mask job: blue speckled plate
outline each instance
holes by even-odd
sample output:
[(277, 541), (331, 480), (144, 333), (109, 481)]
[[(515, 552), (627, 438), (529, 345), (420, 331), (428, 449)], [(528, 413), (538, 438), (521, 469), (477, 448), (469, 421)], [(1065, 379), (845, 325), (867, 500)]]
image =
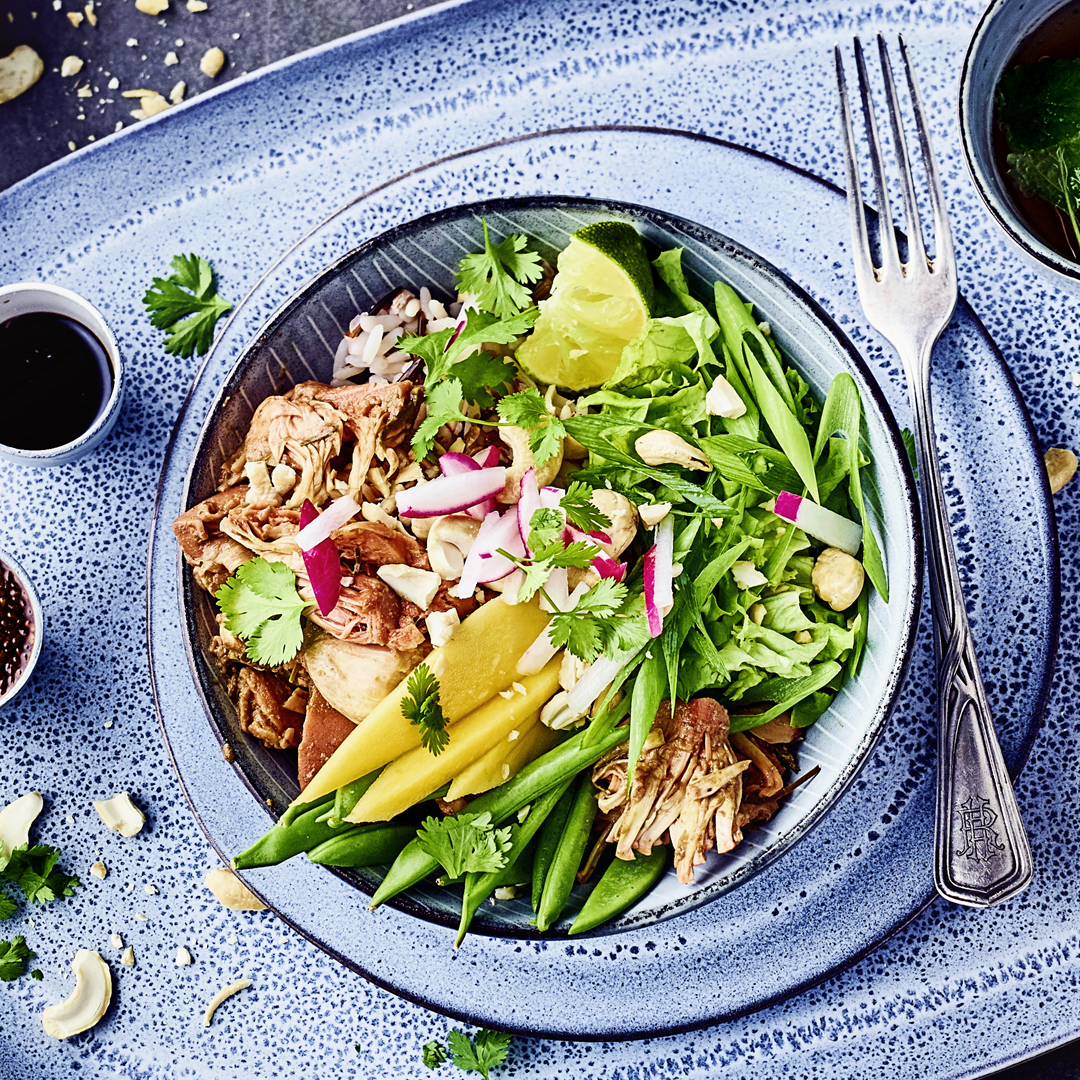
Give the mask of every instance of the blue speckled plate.
[[(923, 635), (881, 746), (827, 820), (784, 858), (731, 893), (666, 925), (636, 927), (602, 940), (568, 943), (476, 937), (453, 955), (450, 930), (426, 927), (406, 912), (365, 912), (362, 893), (301, 859), (245, 877), (293, 925), (364, 974), (424, 1004), (494, 1026), (575, 1037), (622, 1037), (689, 1027), (739, 1013), (788, 994), (849, 963), (912, 917), (932, 896), (929, 862), (932, 833), (931, 651)], [(826, 304), (847, 288), (844, 263), (821, 259), (821, 246), (837, 242), (819, 223), (844, 223), (842, 197), (811, 177), (734, 146), (664, 131), (613, 129), (549, 133), (479, 150), (428, 166), (361, 198), (305, 237), (261, 282), (236, 314), (197, 380), (166, 459), (152, 553), (151, 636), (160, 713), (182, 781), (209, 837), (224, 855), (238, 851), (266, 829), (268, 819), (222, 762), (184, 666), (175, 579), (177, 562), (168, 522), (183, 502), (183, 479), (226, 374), (265, 320), (310, 277), (370, 235), (471, 197), (519, 193), (527, 169), (534, 194), (559, 186), (653, 205), (688, 218), (704, 218), (775, 260)], [(1046, 681), (1037, 650), (1053, 611), (1052, 595), (1032, 606), (1032, 567), (1043, 561), (1049, 522), (1026, 420), (994, 347), (963, 304), (941, 348), (938, 371), (964, 370), (937, 387), (939, 408), (963, 416), (963, 423), (945, 425), (943, 454), (956, 476), (949, 498), (967, 514), (958, 524), (964, 573), (976, 571), (971, 616), (983, 634), (1008, 612), (1030, 611), (1031, 650), (1000, 658), (985, 675), (997, 694), (1003, 678), (1031, 697), (1003, 732), (1007, 758), (1016, 768), (1034, 734)], [(976, 500), (965, 492), (976, 461), (1001, 439), (1018, 444), (1011, 473)], [(896, 362), (873, 347), (867, 350), (894, 410), (907, 413)], [(670, 176), (718, 176), (706, 199), (696, 183), (671, 189)], [(985, 544), (993, 544), (999, 559), (988, 568), (973, 557)], [(972, 389), (993, 394), (992, 414), (973, 404)], [(741, 941), (754, 940), (754, 953), (742, 956)], [(785, 236), (775, 235), (782, 211)], [(845, 733), (821, 729), (826, 740)]]
[[(18, 911), (0, 935), (24, 934), (45, 976), (0, 986), (0, 1076), (5, 1080), (67, 1080), (108, 1075), (154, 1080), (288, 1080), (316, 1074), (356, 1080), (425, 1076), (419, 1048), (453, 1023), (407, 1000), (532, 1031), (674, 1033), (634, 1043), (515, 1040), (498, 1080), (637, 1080), (642, 1077), (757, 1080), (975, 1078), (1080, 1035), (1080, 909), (1076, 904), (1080, 754), (1075, 705), (1080, 695), (1080, 489), (1075, 482), (1054, 498), (1062, 540), (1062, 570), (1036, 447), (1080, 445), (1076, 300), (1048, 286), (1020, 258), (983, 210), (963, 169), (956, 129), (956, 81), (982, 2), (852, 4), (851, 0), (642, 0), (621, 6), (581, 0), (459, 0), (238, 80), (83, 149), (0, 196), (0, 281), (39, 277), (77, 290), (96, 303), (122, 338), (132, 381), (117, 428), (92, 457), (52, 471), (0, 466), (1, 541), (36, 581), (46, 622), (42, 657), (26, 689), (0, 712), (0, 789), (6, 796), (36, 787), (48, 797), (37, 835), (64, 847), (66, 864), (87, 882), (68, 903)], [(235, 302), (292, 243), (348, 199), (444, 155), (531, 131), (578, 125), (635, 124), (705, 132), (756, 148), (825, 178), (840, 178), (832, 44), (900, 30), (916, 57), (956, 239), (963, 305), (936, 357), (935, 405), (979, 651), (1008, 762), (1016, 769), (1036, 740), (1017, 787), (1037, 868), (1030, 890), (1001, 908), (981, 912), (937, 902), (910, 918), (930, 892), (933, 771), (927, 621), (888, 728), (851, 791), (796, 849), (731, 895), (679, 919), (681, 941), (592, 942), (571, 975), (563, 947), (503, 943), (447, 959), (451, 933), (389, 910), (369, 920), (352, 888), (336, 919), (382, 937), (367, 982), (270, 914), (229, 914), (200, 885), (206, 868), (219, 863), (182, 794), (155, 719), (144, 641), (143, 542), (169, 433), (198, 365), (165, 355), (139, 299), (179, 249), (207, 254)], [(377, 195), (294, 267), (293, 288), (390, 221), (489, 196), (556, 191), (662, 207), (736, 238), (798, 280), (842, 326), (880, 381), (901, 426), (910, 421), (893, 352), (865, 323), (854, 291), (845, 208), (835, 189), (759, 156), (683, 135), (595, 131), (500, 146)], [(171, 745), (180, 768), (203, 761), (190, 793), (209, 828), (230, 851), (267, 822), (226, 763), (205, 759), (206, 720), (196, 711), (192, 742)], [(71, 993), (70, 956), (85, 946), (100, 949), (114, 971), (114, 1006), (94, 1031), (60, 1044), (42, 1032), (40, 1010)], [(158, 679), (192, 687), (181, 646), (166, 654), (157, 616), (177, 612), (175, 558), (164, 544), (154, 577), (171, 587), (151, 597)], [(148, 812), (147, 829), (131, 840), (104, 831), (89, 801), (125, 788)], [(203, 1029), (200, 1012), (216, 988), (244, 975), (254, 981)], [(236, 353), (288, 294), (270, 295), (233, 337)], [(110, 931), (135, 947), (136, 967), (121, 966)], [(178, 431), (175, 458), (189, 461), (198, 431)], [(103, 882), (84, 872), (99, 851), (110, 870)], [(1006, 365), (1015, 373), (1036, 427), (1033, 434)], [(1061, 662), (1051, 688), (1061, 596)], [(179, 506), (182, 468), (163, 494)], [(194, 953), (191, 967), (173, 965), (177, 945)], [(972, 314), (974, 308), (1003, 351), (1005, 364)], [(323, 898), (299, 898), (313, 918)], [(686, 1033), (712, 1016), (726, 1022)]]
[[(691, 887), (679, 884), (673, 869), (645, 899), (602, 932), (610, 933), (672, 917), (715, 898), (756, 874), (809, 832), (847, 788), (879, 738), (907, 662), (916, 621), (921, 573), (914, 486), (899, 431), (872, 377), (853, 347), (808, 295), (762, 259), (712, 230), (658, 211), (607, 201), (545, 197), (501, 199), (445, 210), (397, 226), (337, 260), (291, 297), (259, 332), (217, 390), (189, 470), (183, 501), (185, 509), (214, 492), (224, 463), (236, 453), (258, 402), (308, 378), (329, 381), (335, 348), (353, 315), (373, 304), (393, 286), (430, 287), (437, 297), (454, 297), (454, 268), (464, 252), (483, 248), (482, 221), (486, 221), (496, 242), (512, 231), (526, 234), (545, 258), (553, 262), (574, 230), (594, 221), (618, 219), (633, 223), (653, 254), (672, 247), (683, 249), (683, 266), (698, 295), (710, 295), (713, 281), (723, 279), (756, 305), (757, 316), (769, 323), (782, 350), (798, 367), (821, 402), (838, 371), (849, 371), (860, 385), (867, 418), (867, 449), (876, 464), (867, 491), (890, 579), (891, 602), (872, 596), (865, 664), (799, 746), (799, 772), (817, 767), (819, 774), (782, 805), (780, 812), (729, 855), (710, 857)], [(232, 746), (239, 775), (261, 802), (279, 813), (297, 794), (295, 755), (269, 750), (241, 732), (236, 712), (226, 696), (208, 643), (217, 632), (217, 608), (184, 567), (181, 584), (186, 649), (217, 741)], [(456, 928), (460, 913), (460, 889), (439, 888), (428, 881), (392, 903), (408, 913)], [(469, 931), (531, 939), (532, 905), (526, 897), (480, 908)], [(289, 918), (291, 897), (313, 880), (300, 859), (275, 881), (260, 881), (269, 902)], [(382, 868), (341, 874), (371, 895), (386, 871)], [(545, 937), (564, 937), (587, 892), (576, 888), (565, 917)], [(304, 245), (323, 244), (322, 231), (339, 231), (337, 215)], [(171, 738), (178, 716), (168, 708), (162, 713), (167, 738)], [(278, 273), (265, 278), (259, 290), (276, 291)], [(200, 380), (216, 378), (213, 355)], [(206, 753), (217, 755), (217, 748), (207, 732)], [(356, 951), (353, 961), (365, 967), (363, 951)], [(305, 928), (318, 941), (320, 927)]]

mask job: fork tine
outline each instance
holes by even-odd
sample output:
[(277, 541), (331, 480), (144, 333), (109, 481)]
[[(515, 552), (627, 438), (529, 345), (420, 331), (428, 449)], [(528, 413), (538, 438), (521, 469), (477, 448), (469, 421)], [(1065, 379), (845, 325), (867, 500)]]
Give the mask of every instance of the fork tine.
[(850, 103), (841, 49), (838, 44), (834, 50), (841, 115), (841, 130), (845, 161), (847, 199), (855, 250), (853, 251), (857, 277), (865, 273), (873, 277), (873, 263), (869, 243), (865, 215), (861, 195), (860, 175), (856, 156)]
[(884, 37), (878, 34), (878, 46), (885, 86), (889, 118), (900, 175), (904, 208), (908, 230), (909, 248), (909, 264), (920, 267), (926, 262), (926, 240), (915, 196), (911, 165), (906, 139), (900, 118), (900, 106), (890, 58)]
[(931, 270), (949, 269), (953, 266), (954, 256), (951, 232), (945, 207), (943, 191), (937, 170), (924, 111), (911, 60), (905, 40), (901, 34), (899, 43), (911, 99), (921, 153), (929, 183), (931, 203), (934, 216), (936, 255)]
[(854, 46), (860, 93), (879, 214), (879, 241), (881, 249), (881, 277), (900, 272), (899, 257), (886, 185), (876, 118), (870, 93), (869, 80), (861, 41), (857, 36), (854, 40)]

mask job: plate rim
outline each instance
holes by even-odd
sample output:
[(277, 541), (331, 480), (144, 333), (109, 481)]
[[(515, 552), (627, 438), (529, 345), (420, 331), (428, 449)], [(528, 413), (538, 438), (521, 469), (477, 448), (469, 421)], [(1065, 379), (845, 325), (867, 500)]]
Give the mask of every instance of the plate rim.
[[(318, 230), (353, 205), (404, 179), (454, 160), (512, 144), (561, 135), (637, 132), (699, 141), (756, 159), (812, 182), (843, 198), (844, 189), (808, 170), (751, 147), (706, 134), (659, 126), (605, 124), (572, 126), (534, 131), (471, 146), (405, 171), (362, 192), (313, 225), (262, 273), (237, 306), (238, 311), (277, 267)], [(799, 995), (856, 964), (915, 919), (936, 896), (932, 884), (905, 915), (827, 971), (809, 977), (773, 995), (701, 1019), (655, 1028), (592, 1034), (540, 1028), (508, 1027), (504, 1028), (531, 1037), (566, 1038), (583, 1041), (622, 1041), (683, 1033), (751, 1014)], [(1036, 713), (1017, 750), (1014, 777), (1023, 769), (1043, 721), (1052, 685), (1060, 632), (1060, 563), (1053, 505), (1046, 476), (1041, 473), (1041, 505), (1045, 527), (1041, 535), (1050, 573), (1051, 602), (1047, 620), (1047, 654), (1036, 696)], [(193, 377), (166, 446), (151, 517), (147, 567), (147, 644), (154, 701), (167, 752), (192, 811), (214, 849), (227, 860), (210, 835), (180, 773), (165, 728), (155, 675), (152, 634), (150, 629), (152, 556), (167, 469), (176, 448), (178, 429), (191, 404), (194, 391), (236, 312), (232, 313)], [(961, 294), (956, 303), (997, 362), (1030, 446), (1038, 448), (1038, 439), (1013, 374), (981, 320)], [(285, 922), (330, 955), (369, 980), (403, 998), (465, 1022), (479, 1023), (471, 1013), (427, 1000), (420, 995), (398, 989), (279, 913)]]

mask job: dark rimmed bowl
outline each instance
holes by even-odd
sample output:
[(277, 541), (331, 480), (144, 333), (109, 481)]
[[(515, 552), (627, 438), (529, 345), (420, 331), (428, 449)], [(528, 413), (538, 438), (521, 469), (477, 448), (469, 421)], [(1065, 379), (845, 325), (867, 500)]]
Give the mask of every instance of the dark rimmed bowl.
[[(692, 887), (680, 886), (671, 872), (642, 903), (604, 930), (651, 924), (714, 899), (770, 864), (819, 823), (856, 776), (880, 736), (909, 658), (919, 604), (921, 555), (913, 481), (896, 423), (874, 380), (853, 346), (817, 304), (775, 267), (719, 233), (687, 220), (629, 204), (577, 198), (501, 199), (447, 210), (400, 226), (359, 246), (317, 275), (280, 308), (241, 355), (208, 412), (185, 485), (183, 507), (194, 505), (214, 490), (221, 463), (234, 452), (259, 401), (304, 379), (329, 379), (334, 350), (351, 316), (381, 298), (392, 285), (428, 286), (448, 299), (453, 295), (453, 270), (461, 256), (482, 246), (481, 218), (486, 220), (496, 242), (510, 232), (526, 232), (544, 256), (552, 260), (576, 229), (594, 220), (619, 219), (632, 222), (652, 248), (683, 247), (686, 272), (696, 290), (708, 295), (713, 281), (721, 277), (750, 301), (821, 401), (834, 375), (847, 371), (858, 383), (866, 414), (865, 444), (876, 464), (867, 497), (890, 577), (891, 603), (872, 597), (868, 645), (860, 673), (809, 732), (800, 752), (800, 771), (821, 768), (813, 782), (797, 789), (770, 823), (754, 831), (730, 856), (711, 856)], [(206, 647), (216, 628), (213, 603), (182, 566), (180, 591), (186, 647), (208, 718), (219, 742), (231, 746), (236, 770), (253, 795), (277, 814), (296, 796), (295, 755), (270, 751), (244, 736)], [(527, 898), (484, 906), (473, 922), (472, 931), (508, 937), (535, 937)], [(457, 926), (459, 895), (426, 882), (393, 903), (403, 911), (442, 925)], [(367, 893), (375, 891), (381, 871), (335, 871)], [(576, 896), (567, 917), (550, 935), (563, 935), (582, 898)]]
[(19, 650), (20, 662), (13, 680), (5, 689), (0, 688), (0, 707), (13, 700), (28, 682), (40, 656), (43, 642), (43, 617), (38, 595), (29, 576), (14, 556), (0, 549), (0, 567), (4, 572), (4, 578), (9, 572), (21, 595), (21, 611), (26, 633)]

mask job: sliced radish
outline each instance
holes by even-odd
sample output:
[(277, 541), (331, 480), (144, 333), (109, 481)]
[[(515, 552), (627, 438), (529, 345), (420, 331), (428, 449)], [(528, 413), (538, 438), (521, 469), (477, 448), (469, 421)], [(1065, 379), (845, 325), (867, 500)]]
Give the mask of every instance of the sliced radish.
[(489, 551), (489, 540), (492, 533), (499, 525), (501, 518), (497, 512), (491, 512), (484, 518), (470, 551), (465, 560), (459, 581), (452, 591), (454, 596), (460, 599), (467, 599), (472, 597), (479, 582), (478, 576), (482, 567), (481, 551)]
[(600, 574), (601, 578), (612, 578), (618, 582), (623, 582), (628, 569), (628, 564), (618, 562), (603, 552), (593, 559), (592, 566)]
[(361, 506), (347, 494), (334, 500), (320, 513), (311, 506), (316, 515), (307, 525), (303, 525), (294, 538), (302, 552), (307, 552), (330, 537), (331, 533), (344, 525), (361, 510)]
[(659, 637), (662, 631), (663, 617), (655, 602), (655, 588), (656, 546), (655, 544), (644, 554), (643, 562), (645, 608), (650, 635), (654, 638)]
[(525, 546), (521, 539), (517, 523), (517, 516), (515, 510), (509, 510), (498, 519), (482, 544), (479, 533), (469, 556), (479, 547), (479, 571), (476, 580), (482, 584), (487, 584), (501, 579), (514, 572), (517, 568), (513, 562), (504, 555), (499, 554), (499, 549), (505, 550), (511, 555), (520, 558), (525, 557)]
[(546, 508), (552, 509), (561, 510), (561, 499), (565, 493), (563, 490), (553, 486), (545, 486), (540, 491), (541, 504)]
[(516, 666), (517, 672), (522, 675), (531, 675), (539, 673), (554, 656), (558, 652), (558, 648), (550, 641), (549, 628), (545, 628), (522, 656)]
[(399, 514), (410, 518), (439, 516), (464, 511), (498, 494), (505, 487), (506, 467), (496, 467), (485, 469), (480, 468), (455, 475), (438, 477), (425, 484), (397, 493), (397, 507)]
[(521, 539), (527, 553), (531, 555), (528, 544), (532, 516), (535, 511), (542, 508), (539, 489), (537, 483), (535, 469), (529, 468), (522, 478), (520, 486), (520, 496), (516, 509), (519, 530)]
[(655, 532), (656, 559), (654, 600), (664, 614), (673, 606), (673, 541), (674, 523), (671, 517), (667, 517), (657, 525)]
[(452, 451), (443, 453), (439, 458), (439, 466), (443, 476), (449, 476), (478, 471), (481, 467), (479, 463), (468, 455)]
[(809, 535), (828, 545), (839, 549), (853, 556), (857, 554), (862, 541), (862, 526), (831, 511), (802, 496), (783, 491), (777, 496), (774, 512), (780, 518), (796, 525)]
[[(307, 550), (302, 550), (304, 565), (321, 614), (326, 616), (335, 608), (339, 600), (342, 581), (342, 571), (338, 549), (332, 539), (326, 538)], [(319, 519), (319, 513), (310, 500), (305, 500), (300, 511), (301, 530)]]
[(497, 466), (500, 458), (500, 452), (499, 447), (492, 445), (473, 455), (473, 458), (481, 468), (488, 468)]

